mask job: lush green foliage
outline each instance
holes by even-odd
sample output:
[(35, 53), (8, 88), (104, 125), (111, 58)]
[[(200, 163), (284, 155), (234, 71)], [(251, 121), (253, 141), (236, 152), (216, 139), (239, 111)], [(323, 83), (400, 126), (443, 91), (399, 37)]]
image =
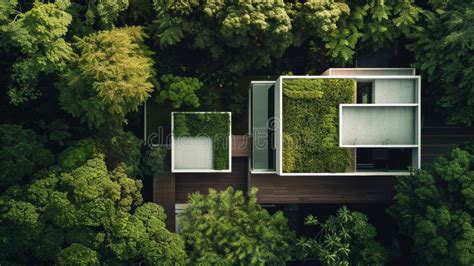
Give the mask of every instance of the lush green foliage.
[(173, 108), (179, 108), (184, 105), (188, 105), (196, 108), (200, 106), (199, 99), (196, 94), (196, 91), (202, 87), (203, 83), (196, 78), (176, 76), (170, 74), (165, 75), (161, 76), (161, 80), (164, 85), (157, 96), (156, 101), (160, 103), (166, 100), (171, 100)]
[(386, 253), (382, 246), (375, 240), (376, 232), (374, 227), (368, 222), (368, 218), (364, 214), (357, 212), (351, 212), (345, 206), (338, 210), (337, 216), (331, 216), (323, 223), (319, 222), (317, 217), (311, 215), (305, 218), (305, 224), (318, 227), (319, 231), (316, 238), (301, 238), (297, 244), (303, 257), (310, 258), (316, 257), (323, 265), (385, 265), (387, 257)]
[(420, 9), (414, 5), (412, 0), (380, 1), (375, 0), (365, 1), (337, 1), (331, 0), (327, 1), (309, 0), (311, 1), (299, 2), (293, 5), (293, 15), (295, 36), (294, 40), (297, 45), (307, 40), (317, 40), (324, 43), (327, 53), (338, 62), (349, 62), (352, 58), (355, 52), (356, 45), (361, 41), (362, 47), (368, 45), (374, 49), (382, 47), (402, 34), (408, 32), (410, 26), (417, 21)]
[(73, 1), (72, 5), (69, 12), (75, 15), (74, 17), (76, 21), (73, 24), (76, 31), (83, 30), (83, 32), (92, 31), (94, 28), (99, 29), (108, 29), (112, 28), (118, 19), (120, 13), (128, 8), (129, 4), (129, 0), (96, 0), (92, 1), (87, 1), (85, 5), (82, 1)]
[(107, 165), (111, 170), (119, 166), (119, 165), (123, 167), (128, 175), (135, 176), (140, 174), (139, 166), (140, 164), (141, 150), (142, 140), (138, 139), (133, 133), (120, 128), (118, 129), (112, 129), (101, 133), (99, 137), (100, 145), (106, 155), (107, 153), (106, 161)]
[(474, 59), (472, 55), (474, 50), (474, 1), (430, 1), (433, 6), (433, 11), (427, 10), (424, 13), (422, 26), (417, 27), (410, 37), (414, 42), (407, 47), (415, 54), (417, 62), (415, 66), (422, 70), (433, 84), (431, 88), (438, 88), (442, 96), (438, 103), (442, 107), (449, 113), (449, 122), (472, 125), (474, 120), (474, 70)]
[(144, 172), (149, 175), (153, 175), (165, 173), (169, 173), (170, 169), (169, 161), (170, 163), (169, 153), (165, 146), (160, 146), (158, 147), (153, 147), (147, 151), (144, 157)]
[(23, 179), (27, 179), (37, 170), (41, 168), (50, 166), (53, 162), (53, 156), (51, 152), (44, 147), (44, 144), (40, 137), (33, 131), (29, 129), (25, 129), (18, 125), (4, 124), (0, 126), (0, 191), (5, 189), (14, 184), (19, 182)]
[(212, 138), (213, 142), (213, 151), (214, 169), (218, 170), (229, 169), (229, 144), (229, 135), (231, 131), (230, 126), (230, 117), (228, 113), (174, 113), (174, 137), (195, 136), (207, 136)]
[(314, 173), (323, 172), (346, 172), (352, 165), (352, 156), (349, 149), (338, 147), (338, 117), (337, 112), (339, 104), (346, 103), (353, 103), (355, 95), (355, 81), (350, 79), (291, 79), (283, 81), (283, 172), (292, 172)]
[(242, 191), (234, 191), (231, 187), (226, 190), (220, 192), (210, 189), (208, 196), (197, 193), (190, 195), (188, 201), (188, 206), (180, 221), (182, 229), (182, 234), (189, 253), (191, 264), (236, 265), (244, 265), (283, 264), (289, 260), (292, 248), (293, 235), (287, 225), (287, 220), (280, 211), (271, 215), (257, 203), (256, 195), (257, 191), (254, 187), (249, 191), (247, 199)]
[(155, 8), (157, 12), (156, 28), (156, 38), (163, 47), (176, 44), (190, 38), (193, 48), (210, 52), (211, 57), (217, 61), (219, 65), (233, 72), (238, 72), (251, 67), (260, 67), (270, 64), (273, 58), (281, 57), (286, 48), (291, 44), (291, 21), (285, 9), (285, 4), (280, 1), (260, 1), (256, 2), (242, 1), (186, 1), (154, 0)]
[(473, 265), (474, 259), (474, 148), (469, 151), (456, 148), (444, 157), (440, 157), (431, 167), (424, 170), (413, 171), (411, 175), (399, 177), (396, 188), (395, 205), (391, 207), (390, 212), (399, 223), (402, 232), (412, 238), (414, 252), (419, 263), (430, 265)]
[[(72, 171), (65, 171), (58, 167), (38, 173), (28, 186), (12, 186), (0, 198), (0, 233), (2, 237), (0, 258), (1, 262), (11, 262), (25, 264), (35, 264), (40, 262), (46, 264), (56, 263), (68, 264), (100, 263), (111, 264), (159, 264), (171, 262), (182, 263), (185, 257), (183, 241), (165, 229), (164, 220), (165, 216), (162, 208), (152, 203), (143, 204), (140, 192), (142, 185), (140, 181), (129, 178), (121, 167), (108, 171), (102, 154), (96, 154)], [(79, 153), (69, 149), (63, 157), (67, 158)], [(82, 145), (77, 148), (83, 149)]]
[(136, 111), (141, 104), (148, 98), (153, 86), (150, 81), (154, 74), (153, 63), (150, 57), (151, 51), (142, 43), (146, 36), (140, 27), (127, 27), (98, 32), (77, 40), (74, 46), (78, 54), (74, 58), (62, 77), (62, 81), (58, 87), (60, 91), (60, 101), (63, 108), (75, 117), (79, 117), (91, 127), (112, 126), (120, 125), (126, 122), (125, 115), (132, 111)]
[[(11, 83), (8, 92), (10, 100), (13, 104), (19, 104), (31, 99), (37, 98), (41, 93), (37, 86), (38, 79), (41, 74), (52, 74), (64, 69), (68, 61), (72, 56), (72, 50), (69, 44), (64, 39), (67, 32), (67, 28), (72, 19), (71, 15), (65, 11), (67, 4), (61, 0), (54, 3), (42, 3), (37, 1), (33, 4), (33, 8), (23, 13), (17, 13), (12, 10), (16, 7), (16, 1), (10, 1), (2, 5), (2, 15), (0, 15), (0, 34), (5, 34), (8, 50), (12, 52), (17, 51), (21, 52), (13, 64), (11, 71)], [(1, 25), (2, 18), (6, 21), (6, 25)], [(8, 21), (14, 13), (16, 17)]]
[(306, 41), (314, 41), (321, 44), (335, 61), (345, 63), (351, 61), (359, 40), (365, 46), (379, 48), (396, 39), (418, 20), (420, 9), (414, 5), (413, 0), (377, 1), (379, 0), (361, 1), (310, 0), (306, 1), (260, 1), (256, 2), (240, 1), (204, 1), (184, 1), (154, 0), (157, 18), (155, 22), (157, 40), (164, 47), (189, 40), (194, 49), (209, 49), (212, 58), (219, 60), (220, 65), (234, 72), (244, 71), (252, 67), (257, 68), (269, 65), (273, 59), (280, 58), (291, 45), (299, 46)]
[(75, 243), (62, 250), (58, 253), (57, 258), (58, 265), (69, 265), (73, 266), (90, 265), (100, 265), (98, 257), (97, 252), (90, 249), (80, 244)]

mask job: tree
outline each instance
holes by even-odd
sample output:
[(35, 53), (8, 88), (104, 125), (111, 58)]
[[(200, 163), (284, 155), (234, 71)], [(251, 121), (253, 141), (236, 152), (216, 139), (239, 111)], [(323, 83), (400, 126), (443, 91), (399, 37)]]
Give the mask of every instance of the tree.
[(111, 129), (100, 133), (99, 140), (104, 154), (107, 154), (106, 161), (107, 166), (111, 169), (113, 169), (121, 165), (125, 170), (128, 175), (135, 176), (140, 174), (139, 164), (140, 164), (142, 140), (138, 139), (131, 131), (125, 131), (121, 128), (116, 129)]
[(70, 246), (64, 249), (59, 253), (57, 257), (58, 265), (69, 265), (73, 266), (90, 265), (99, 265), (99, 260), (97, 254), (97, 252), (90, 249), (80, 244), (75, 243)]
[(247, 200), (242, 191), (235, 191), (231, 187), (224, 191), (218, 192), (212, 189), (209, 190), (209, 195), (204, 195), (197, 193), (190, 195), (188, 201), (188, 206), (180, 221), (182, 228), (182, 234), (189, 252), (191, 264), (217, 264), (221, 265), (240, 264), (246, 265), (265, 264), (282, 264), (290, 259), (293, 237), (293, 233), (289, 230), (286, 219), (280, 211), (271, 215), (257, 203), (256, 194), (258, 190), (254, 188), (249, 191)]
[(428, 1), (432, 6), (432, 10), (425, 10), (421, 24), (408, 36), (412, 43), (406, 47), (414, 53), (416, 60), (415, 67), (420, 68), (427, 76), (435, 88), (440, 90), (441, 97), (437, 103), (448, 113), (448, 123), (472, 125), (474, 120), (474, 70), (474, 59), (472, 55), (474, 48), (474, 3), (470, 1)]
[(344, 206), (338, 210), (337, 215), (329, 217), (325, 223), (320, 223), (316, 217), (312, 215), (306, 217), (305, 224), (312, 226), (319, 226), (320, 228), (316, 238), (303, 238), (299, 239), (297, 245), (303, 258), (312, 258), (316, 257), (323, 265), (385, 265), (387, 257), (386, 253), (382, 246), (375, 240), (376, 234), (375, 228), (368, 222), (368, 218), (362, 213), (350, 211)]
[[(72, 18), (70, 14), (65, 11), (68, 5), (68, 1), (57, 1), (54, 3), (43, 3), (39, 1), (34, 1), (32, 9), (22, 13), (14, 10), (18, 2), (9, 0), (6, 4), (1, 4), (0, 8), (2, 13), (0, 16), (0, 24), (3, 19), (7, 24), (0, 27), (0, 33), (5, 35), (8, 43), (7, 48), (10, 53), (19, 52), (18, 57), (11, 67), (11, 77), (12, 81), (9, 88), (8, 93), (10, 100), (13, 104), (19, 104), (32, 99), (36, 99), (41, 93), (37, 86), (39, 75), (54, 74), (63, 70), (72, 56), (72, 50), (70, 44), (66, 42), (64, 38), (68, 30), (68, 26), (71, 22)], [(17, 15), (9, 21), (9, 19), (13, 14)]]
[(369, 47), (375, 50), (384, 46), (408, 31), (417, 20), (421, 9), (413, 5), (414, 0), (379, 1), (375, 0), (365, 1), (345, 1), (341, 2), (332, 0), (327, 1), (309, 0), (311, 1), (300, 2), (290, 5), (293, 22), (294, 42), (298, 46), (305, 41), (310, 40), (323, 43), (328, 55), (335, 61), (339, 63), (346, 63), (351, 61), (357, 47)]
[(147, 151), (144, 157), (144, 172), (149, 175), (154, 175), (166, 173), (170, 173), (170, 166), (169, 164), (170, 158), (168, 150), (163, 145), (158, 147), (153, 147)]
[(43, 140), (33, 131), (29, 129), (25, 129), (19, 125), (5, 124), (1, 124), (0, 129), (0, 191), (5, 189), (14, 184), (26, 179), (36, 171), (41, 168), (50, 166), (53, 162), (53, 156), (51, 152), (45, 148)]
[[(89, 158), (83, 158), (83, 163), (71, 171), (64, 171), (61, 165), (37, 173), (34, 180), (26, 186), (19, 185), (10, 187), (0, 198), (0, 233), (2, 240), (0, 244), (0, 260), (4, 262), (27, 264), (82, 264), (86, 263), (97, 264), (162, 264), (171, 262), (184, 263), (185, 255), (183, 242), (177, 235), (166, 230), (164, 222), (165, 216), (163, 208), (153, 203), (142, 204), (142, 198), (140, 192), (142, 185), (140, 181), (129, 178), (120, 166), (112, 171), (107, 169), (103, 154), (94, 154)], [(66, 158), (78, 153), (69, 149), (64, 156)]]
[(175, 76), (171, 74), (161, 75), (161, 80), (164, 84), (163, 88), (160, 91), (158, 96), (157, 94), (156, 101), (159, 103), (169, 100), (171, 101), (173, 108), (177, 109), (184, 105), (188, 105), (196, 108), (200, 106), (199, 99), (196, 95), (196, 91), (202, 87), (203, 83), (196, 78), (188, 77)]
[(191, 40), (192, 48), (210, 52), (211, 58), (221, 67), (235, 73), (239, 73), (249, 68), (259, 68), (270, 64), (273, 58), (279, 58), (291, 43), (291, 21), (285, 9), (285, 4), (280, 1), (259, 1), (255, 2), (243, 1), (186, 1), (154, 0), (154, 6), (158, 16), (154, 23), (155, 37), (162, 47), (166, 47), (178, 44), (184, 40)]
[(87, 122), (90, 127), (117, 126), (126, 122), (125, 115), (132, 111), (136, 111), (141, 104), (149, 97), (153, 87), (151, 80), (154, 74), (153, 61), (150, 57), (151, 52), (143, 43), (146, 36), (140, 27), (127, 27), (125, 28), (117, 28), (107, 31), (101, 31), (77, 40), (74, 46), (77, 52), (69, 67), (62, 76), (62, 80), (58, 85), (60, 92), (59, 100), (63, 109), (76, 117), (80, 117), (83, 122)]
[(401, 232), (413, 240), (413, 251), (416, 255), (417, 263), (429, 265), (472, 265), (474, 261), (474, 158), (474, 149), (466, 150), (457, 148), (451, 151), (448, 155), (438, 158), (434, 164), (422, 170), (413, 170), (410, 176), (399, 176), (396, 188), (395, 204), (388, 211), (399, 223)]

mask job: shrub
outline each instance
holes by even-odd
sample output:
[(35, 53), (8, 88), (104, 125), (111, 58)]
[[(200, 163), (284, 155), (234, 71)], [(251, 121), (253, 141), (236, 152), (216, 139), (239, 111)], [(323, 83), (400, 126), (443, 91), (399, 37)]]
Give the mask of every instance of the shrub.
[(337, 111), (341, 103), (354, 103), (356, 84), (354, 80), (350, 79), (293, 79), (283, 81), (283, 130), (284, 134), (283, 149), (283, 172), (306, 172), (310, 173), (327, 172), (346, 172), (352, 166), (352, 156), (349, 149), (338, 147), (338, 120)]
[(368, 221), (367, 216), (359, 212), (352, 212), (344, 206), (338, 210), (337, 215), (329, 217), (325, 223), (320, 223), (315, 216), (309, 215), (305, 220), (306, 225), (321, 227), (315, 239), (302, 238), (298, 241), (297, 245), (300, 249), (301, 254), (303, 258), (312, 258), (317, 257), (323, 265), (385, 265), (387, 257), (386, 251), (383, 248), (375, 239), (376, 235), (376, 230)]
[(212, 138), (214, 147), (213, 152), (214, 169), (218, 170), (227, 169), (229, 168), (229, 147), (228, 143), (230, 131), (230, 121), (228, 113), (174, 113), (174, 127), (173, 131), (175, 137), (192, 136), (208, 136)]
[(246, 197), (243, 192), (229, 188), (224, 191), (218, 192), (212, 189), (209, 190), (209, 195), (204, 195), (197, 193), (192, 194), (188, 200), (188, 206), (180, 221), (182, 228), (182, 235), (188, 250), (191, 265), (282, 265), (290, 259), (294, 237), (293, 233), (289, 230), (286, 219), (281, 212), (271, 214), (257, 203), (256, 194), (258, 189), (252, 188)]
[(389, 209), (389, 213), (398, 221), (402, 233), (410, 237), (413, 241), (413, 250), (419, 265), (474, 265), (474, 151), (468, 146), (462, 149), (456, 148), (447, 155), (439, 158), (435, 163), (420, 170), (413, 171), (410, 176), (399, 176), (396, 187), (395, 204)]
[(159, 146), (161, 147), (155, 147), (147, 151), (144, 158), (145, 170), (144, 172), (147, 174), (152, 175), (164, 173), (168, 173), (170, 168), (169, 163), (169, 155), (168, 150), (163, 146)]

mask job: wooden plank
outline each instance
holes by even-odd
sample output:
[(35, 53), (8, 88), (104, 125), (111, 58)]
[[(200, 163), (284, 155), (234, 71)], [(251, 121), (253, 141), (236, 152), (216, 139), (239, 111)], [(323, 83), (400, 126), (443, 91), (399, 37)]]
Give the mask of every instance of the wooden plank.
[(244, 157), (232, 157), (232, 173), (183, 173), (175, 174), (176, 203), (186, 203), (189, 194), (195, 192), (199, 192), (204, 194), (208, 193), (208, 189), (211, 188), (218, 190), (224, 190), (231, 186), (237, 189), (247, 191), (248, 158)]
[(163, 207), (166, 215), (166, 219), (165, 222), (167, 226), (167, 229), (174, 232), (175, 230), (175, 180), (174, 175), (170, 173), (171, 174), (156, 176), (154, 177), (153, 188), (153, 202), (157, 203)]
[(251, 153), (252, 141), (250, 136), (248, 135), (232, 135), (232, 157), (249, 157)]
[(394, 187), (396, 183), (396, 177), (385, 176), (377, 177), (351, 176), (279, 176), (275, 174), (256, 174), (250, 176), (249, 186), (253, 186), (259, 188), (258, 197), (258, 203), (265, 203), (279, 204), (300, 203), (376, 203), (391, 202), (394, 195)]

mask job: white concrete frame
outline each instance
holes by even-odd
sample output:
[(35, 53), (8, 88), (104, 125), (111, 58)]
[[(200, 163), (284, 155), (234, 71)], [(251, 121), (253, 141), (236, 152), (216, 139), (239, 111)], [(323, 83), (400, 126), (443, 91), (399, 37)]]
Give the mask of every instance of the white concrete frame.
[[(253, 139), (252, 132), (252, 113), (250, 112), (251, 108), (251, 103), (252, 105), (250, 98), (252, 86), (254, 84), (271, 84), (275, 85), (276, 81), (251, 81), (251, 83), (248, 92), (249, 97), (248, 106), (248, 133)], [(253, 148), (253, 140), (251, 144), (252, 145), (251, 158), (250, 156), (248, 161), (249, 163), (249, 170), (251, 174), (274, 174), (277, 172), (274, 170), (254, 169), (253, 166), (254, 151)]]
[[(417, 159), (413, 164), (414, 167), (419, 169), (421, 166), (421, 113), (421, 77), (413, 75), (403, 76), (389, 76), (391, 75), (384, 76), (362, 75), (336, 76), (311, 76), (281, 76), (276, 80), (275, 87), (275, 117), (279, 119), (280, 123), (279, 129), (275, 131), (276, 147), (276, 173), (281, 176), (380, 176), (409, 175), (410, 171), (372, 172), (326, 173), (284, 173), (282, 168), (283, 162), (282, 163), (283, 149), (283, 114), (283, 97), (282, 88), (284, 79), (347, 79), (364, 80), (387, 79), (414, 79), (417, 85), (416, 88), (417, 101), (416, 120), (417, 128), (414, 130), (418, 138), (416, 151), (417, 155)], [(370, 70), (377, 70), (376, 67)]]
[[(230, 173), (232, 170), (232, 119), (231, 112), (172, 112), (171, 115), (171, 172), (174, 173)], [(229, 130), (228, 143), (229, 147), (228, 162), (229, 168), (221, 170), (211, 169), (175, 169), (175, 155), (174, 150), (175, 146), (174, 125), (174, 113), (195, 114), (211, 114), (215, 113), (228, 114), (230, 123), (229, 124)]]

